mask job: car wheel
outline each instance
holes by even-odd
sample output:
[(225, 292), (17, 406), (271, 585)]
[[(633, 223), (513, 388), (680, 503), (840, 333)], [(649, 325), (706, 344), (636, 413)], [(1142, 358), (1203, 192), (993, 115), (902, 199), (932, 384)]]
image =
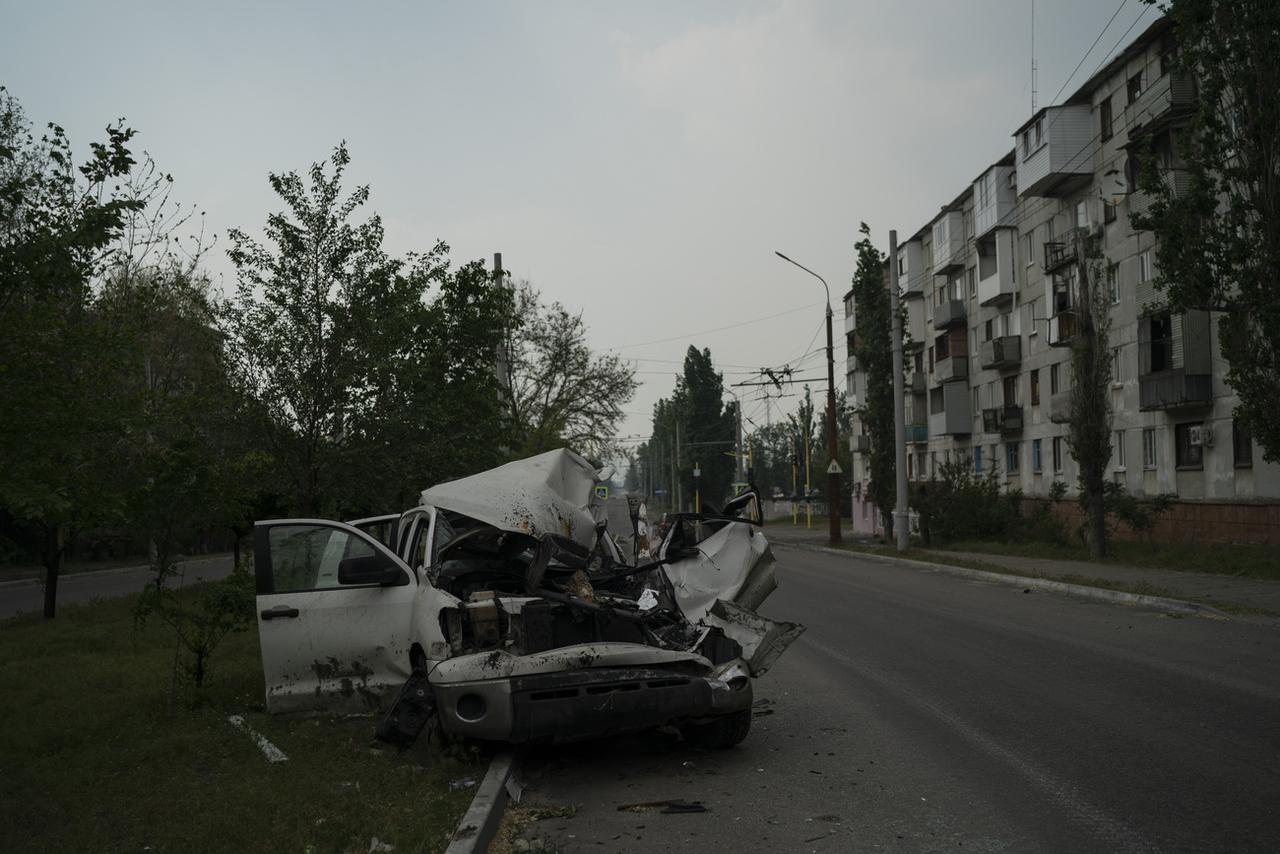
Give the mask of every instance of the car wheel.
[(685, 723), (680, 728), (681, 735), (691, 746), (703, 749), (726, 749), (736, 745), (745, 739), (750, 729), (752, 714), (751, 709), (744, 709), (721, 717), (709, 723)]

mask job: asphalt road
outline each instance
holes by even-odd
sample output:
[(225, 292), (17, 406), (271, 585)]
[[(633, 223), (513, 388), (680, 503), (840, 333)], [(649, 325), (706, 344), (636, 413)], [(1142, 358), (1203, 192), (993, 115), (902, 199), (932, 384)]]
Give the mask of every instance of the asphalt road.
[[(58, 607), (90, 603), (95, 600), (127, 595), (138, 592), (155, 576), (149, 567), (142, 567), (61, 575), (58, 586)], [(24, 612), (42, 610), (44, 589), (39, 579), (23, 582), (0, 585), (0, 619), (14, 616)], [(231, 554), (225, 554), (185, 561), (179, 565), (188, 582), (201, 578), (212, 581), (229, 575), (233, 567)]]
[[(561, 851), (693, 851), (1272, 852), (1280, 850), (1280, 623), (1183, 617), (972, 581), (941, 573), (778, 547), (780, 588), (762, 609), (769, 616), (805, 623), (809, 630), (755, 686), (758, 707), (751, 734), (738, 749), (696, 752), (673, 737), (656, 733), (538, 751), (525, 761), (531, 800), (576, 805), (576, 816), (539, 821), (536, 831)], [(620, 805), (674, 798), (703, 801), (709, 812), (689, 814), (618, 810)]]

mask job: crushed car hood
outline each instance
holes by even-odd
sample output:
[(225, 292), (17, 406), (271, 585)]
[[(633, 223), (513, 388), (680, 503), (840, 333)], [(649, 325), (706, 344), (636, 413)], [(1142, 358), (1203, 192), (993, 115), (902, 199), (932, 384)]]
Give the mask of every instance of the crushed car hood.
[(594, 495), (597, 471), (584, 457), (567, 449), (558, 449), (423, 490), (421, 503), (461, 514), (501, 530), (538, 537), (552, 535), (569, 538), (585, 548), (594, 546), (597, 524), (602, 515)]

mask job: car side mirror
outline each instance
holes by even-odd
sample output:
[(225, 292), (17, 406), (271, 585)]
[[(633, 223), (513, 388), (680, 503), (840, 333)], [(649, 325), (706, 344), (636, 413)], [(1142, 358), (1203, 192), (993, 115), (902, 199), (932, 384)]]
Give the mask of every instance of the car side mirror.
[(340, 585), (378, 585), (389, 586), (407, 583), (403, 570), (392, 562), (384, 555), (377, 553), (370, 555), (346, 558), (340, 561), (338, 568), (338, 580)]

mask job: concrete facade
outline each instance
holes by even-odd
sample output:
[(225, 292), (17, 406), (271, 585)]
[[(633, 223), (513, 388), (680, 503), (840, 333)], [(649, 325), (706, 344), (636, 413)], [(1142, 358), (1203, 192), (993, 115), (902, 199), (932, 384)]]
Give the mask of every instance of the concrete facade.
[[(1190, 102), (1190, 84), (1167, 67), (1168, 21), (1162, 18), (1134, 40), (1121, 54), (1060, 105), (1044, 108), (1014, 132), (1014, 147), (941, 208), (939, 215), (900, 242), (896, 262), (907, 321), (907, 431), (910, 480), (929, 479), (945, 461), (960, 459), (984, 474), (994, 464), (1007, 488), (1042, 497), (1059, 480), (1075, 495), (1078, 471), (1067, 447), (1071, 340), (1076, 328), (1075, 235), (1088, 232), (1098, 237), (1111, 280), (1103, 283), (1111, 303), (1113, 449), (1108, 475), (1138, 496), (1172, 493), (1194, 506), (1257, 506), (1257, 519), (1271, 519), (1270, 506), (1280, 502), (1280, 466), (1263, 462), (1261, 449), (1236, 431), (1232, 411), (1238, 399), (1225, 380), (1227, 366), (1220, 353), (1216, 316), (1204, 312), (1170, 313), (1154, 287), (1154, 236), (1133, 230), (1129, 214), (1143, 209), (1147, 200), (1134, 187), (1136, 140), (1152, 144), (1164, 167), (1177, 170), (1176, 137)], [(847, 373), (848, 391), (855, 402), (867, 379), (851, 359)], [(854, 463), (855, 527), (859, 520), (858, 491), (866, 476), (860, 452)], [(1263, 541), (1246, 525), (1238, 529), (1246, 540)], [(855, 317), (856, 307), (846, 295), (846, 317)]]

